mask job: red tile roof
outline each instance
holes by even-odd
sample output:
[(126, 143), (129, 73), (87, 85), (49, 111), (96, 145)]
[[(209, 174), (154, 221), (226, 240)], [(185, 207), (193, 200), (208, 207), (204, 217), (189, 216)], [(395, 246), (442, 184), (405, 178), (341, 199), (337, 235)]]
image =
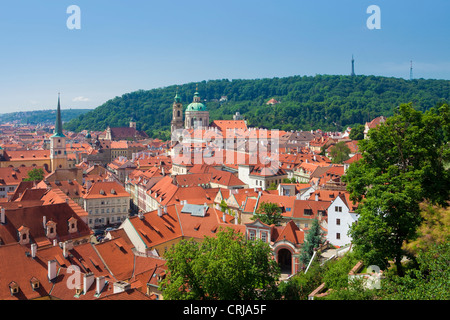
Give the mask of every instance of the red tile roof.
[(116, 182), (103, 181), (101, 182), (95, 182), (83, 197), (85, 199), (91, 199), (112, 198), (125, 197), (129, 197), (130, 195), (124, 188), (122, 185)]

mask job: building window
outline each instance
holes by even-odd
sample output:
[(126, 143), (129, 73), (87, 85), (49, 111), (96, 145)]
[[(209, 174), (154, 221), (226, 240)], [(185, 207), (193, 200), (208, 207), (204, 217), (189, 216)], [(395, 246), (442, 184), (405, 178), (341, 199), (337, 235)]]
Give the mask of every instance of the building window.
[(336, 239), (340, 239), (340, 233), (336, 233)]
[(335, 212), (342, 212), (342, 207), (338, 206), (335, 207)]
[(249, 239), (253, 241), (254, 239), (255, 241), (255, 232), (256, 231), (253, 230), (249, 231)]
[(267, 242), (267, 232), (262, 232), (261, 235), (261, 239), (263, 242)]
[(340, 219), (336, 219), (336, 225), (340, 225)]

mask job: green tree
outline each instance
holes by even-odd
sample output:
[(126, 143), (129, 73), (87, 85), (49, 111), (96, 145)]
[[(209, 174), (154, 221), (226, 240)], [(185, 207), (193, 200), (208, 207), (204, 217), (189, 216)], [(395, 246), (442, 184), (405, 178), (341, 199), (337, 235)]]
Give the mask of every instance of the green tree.
[(228, 205), (225, 200), (221, 200), (221, 201), (220, 205), (219, 205), (222, 212), (226, 212), (227, 208), (228, 210)]
[(35, 168), (31, 170), (30, 170), (27, 175), (28, 177), (23, 180), (25, 181), (39, 181), (43, 180), (45, 175), (43, 169), (39, 168)]
[(306, 235), (304, 243), (301, 250), (299, 261), (306, 265), (309, 263), (314, 253), (314, 251), (319, 249), (319, 247), (325, 243), (325, 239), (324, 234), (320, 227), (318, 219), (314, 219), (312, 224)]
[(313, 262), (310, 267), (307, 273), (301, 272), (297, 273), (287, 281), (281, 282), (279, 285), (279, 290), (281, 295), (283, 299), (288, 300), (307, 300), (309, 294), (315, 290), (323, 281), (323, 275), (326, 271), (326, 267), (321, 267), (319, 263)]
[(364, 139), (364, 134), (365, 126), (361, 124), (358, 125), (351, 129), (349, 136), (350, 139), (355, 140), (360, 140)]
[(407, 269), (405, 277), (400, 277), (392, 273), (387, 273), (386, 278), (382, 283), (382, 288), (379, 294), (382, 299), (389, 300), (450, 300), (450, 283), (448, 279), (450, 279), (450, 240), (448, 236), (446, 241), (439, 244), (432, 244), (425, 250), (421, 250), (417, 259), (418, 268)]
[(357, 210), (360, 216), (357, 224), (352, 225), (350, 231), (356, 251), (367, 265), (377, 265), (382, 269), (387, 267), (390, 259), (394, 260), (398, 274), (403, 275), (402, 259), (405, 253), (403, 244), (415, 239), (417, 229), (421, 222), (419, 203), (425, 199), (445, 206), (449, 198), (449, 174), (443, 164), (448, 153), (448, 131), (448, 105), (444, 105), (438, 110), (434, 108), (424, 114), (416, 110), (409, 104), (402, 104), (396, 115), (387, 119), (385, 123), (369, 131), (369, 139), (360, 141), (359, 145), (363, 158), (350, 166), (344, 179), (351, 194), (352, 200), (362, 201)]
[(342, 141), (337, 143), (330, 149), (330, 156), (332, 159), (332, 163), (338, 164), (342, 164), (345, 161), (349, 159), (350, 150), (348, 146), (345, 144), (346, 143)]
[(163, 291), (165, 298), (172, 300), (182, 300), (186, 299), (203, 300), (211, 299), (218, 300), (244, 300), (275, 299), (279, 297), (276, 285), (280, 275), (279, 267), (272, 255), (272, 251), (268, 244), (259, 240), (253, 241), (247, 241), (241, 233), (229, 229), (225, 231), (219, 231), (216, 237), (205, 237), (203, 241), (199, 243), (192, 239), (183, 240), (168, 250), (165, 255), (169, 275), (162, 282), (160, 287)]
[(282, 216), (282, 211), (280, 207), (275, 203), (267, 202), (262, 202), (259, 206), (253, 217), (250, 219), (254, 220), (258, 219), (262, 222), (269, 225), (273, 225), (271, 224), (277, 225), (281, 222)]

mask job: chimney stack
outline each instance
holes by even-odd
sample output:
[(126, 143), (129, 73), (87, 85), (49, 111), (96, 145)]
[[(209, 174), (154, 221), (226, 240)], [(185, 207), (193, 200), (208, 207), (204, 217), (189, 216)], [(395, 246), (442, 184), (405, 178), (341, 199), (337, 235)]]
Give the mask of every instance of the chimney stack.
[(139, 210), (138, 214), (138, 218), (142, 220), (144, 219), (144, 214), (142, 210)]
[(96, 278), (96, 295), (100, 295), (105, 286), (106, 282), (104, 275)]
[(5, 208), (1, 207), (0, 223), (3, 224), (7, 223), (6, 222)]
[(63, 254), (64, 258), (67, 258), (69, 254), (69, 250), (72, 250), (73, 248), (73, 244), (71, 240), (69, 240), (64, 242), (63, 243)]
[(84, 291), (84, 295), (87, 292), (94, 282), (95, 281), (95, 277), (93, 273), (86, 273), (88, 274), (84, 274), (83, 285)]
[(35, 243), (31, 244), (31, 257), (34, 259), (36, 256), (37, 249), (37, 245), (38, 244)]
[(162, 215), (162, 210), (161, 206), (158, 206), (158, 210), (157, 208), (158, 212), (158, 216), (161, 217)]
[(48, 263), (48, 279), (50, 282), (54, 280), (56, 278), (57, 272), (57, 261), (55, 260), (49, 260)]
[(131, 285), (128, 283), (124, 281), (118, 281), (113, 284), (113, 293), (118, 293), (126, 291), (130, 289), (131, 289)]
[(317, 192), (315, 195), (315, 201), (319, 201), (319, 195)]
[(167, 214), (168, 213), (167, 206), (166, 204), (164, 207), (164, 214)]
[(43, 228), (46, 229), (46, 224), (47, 220), (46, 222), (46, 216), (43, 216)]

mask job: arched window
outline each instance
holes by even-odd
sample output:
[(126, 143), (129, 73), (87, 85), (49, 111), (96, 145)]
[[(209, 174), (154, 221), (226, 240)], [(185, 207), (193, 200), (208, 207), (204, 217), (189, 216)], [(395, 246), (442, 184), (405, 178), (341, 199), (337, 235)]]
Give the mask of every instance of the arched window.
[(178, 110), (177, 113), (177, 117), (180, 117), (180, 110)]

